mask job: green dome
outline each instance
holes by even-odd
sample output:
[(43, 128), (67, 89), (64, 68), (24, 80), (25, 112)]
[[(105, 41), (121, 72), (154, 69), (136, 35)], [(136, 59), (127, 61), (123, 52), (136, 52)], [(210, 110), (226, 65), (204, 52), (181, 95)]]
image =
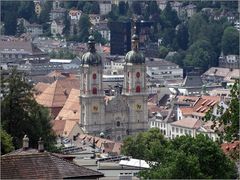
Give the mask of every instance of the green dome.
[(128, 62), (130, 63), (134, 63), (138, 64), (145, 63), (145, 56), (141, 53), (138, 51), (132, 50), (128, 52), (125, 57), (125, 60), (128, 64)]
[(83, 54), (82, 59), (82, 64), (94, 65), (98, 65), (102, 64), (102, 59), (100, 55), (96, 52), (85, 52), (87, 53)]

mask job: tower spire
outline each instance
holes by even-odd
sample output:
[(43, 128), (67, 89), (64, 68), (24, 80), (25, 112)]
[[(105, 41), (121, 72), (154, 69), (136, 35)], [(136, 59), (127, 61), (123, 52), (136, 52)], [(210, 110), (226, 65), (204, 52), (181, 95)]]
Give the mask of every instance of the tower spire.
[(96, 52), (95, 45), (95, 40), (93, 34), (93, 28), (91, 27), (89, 31), (88, 46), (89, 51), (93, 53), (94, 52)]
[(133, 20), (133, 29), (132, 44), (132, 50), (134, 51), (138, 51), (139, 49), (138, 50), (139, 46), (139, 38), (137, 34), (136, 21), (138, 20), (134, 19), (136, 20)]

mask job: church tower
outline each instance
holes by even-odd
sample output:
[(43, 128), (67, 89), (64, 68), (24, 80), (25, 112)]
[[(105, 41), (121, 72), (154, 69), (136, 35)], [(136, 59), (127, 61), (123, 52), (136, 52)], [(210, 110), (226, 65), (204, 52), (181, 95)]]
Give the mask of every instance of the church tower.
[(91, 30), (88, 42), (88, 51), (82, 57), (82, 63), (80, 67), (80, 108), (81, 106), (80, 113), (80, 123), (83, 128), (84, 132), (89, 134), (98, 135), (104, 130), (104, 125), (103, 127), (104, 121), (105, 110), (104, 101), (104, 94), (102, 84), (102, 78), (103, 70), (102, 59), (100, 55), (96, 52), (95, 45), (95, 41), (92, 32), (92, 28)]
[(140, 52), (139, 51), (139, 39), (137, 35), (136, 34), (136, 27), (134, 27), (135, 29), (134, 35), (132, 37), (132, 50), (127, 53), (125, 57), (126, 65), (125, 63), (124, 70), (124, 78), (123, 91), (123, 95), (125, 98), (128, 105), (129, 111), (128, 126), (127, 131), (127, 135), (135, 134), (135, 133), (144, 131), (148, 129), (148, 118), (147, 101), (148, 93), (147, 95), (146, 84), (146, 70), (145, 59), (144, 55)]

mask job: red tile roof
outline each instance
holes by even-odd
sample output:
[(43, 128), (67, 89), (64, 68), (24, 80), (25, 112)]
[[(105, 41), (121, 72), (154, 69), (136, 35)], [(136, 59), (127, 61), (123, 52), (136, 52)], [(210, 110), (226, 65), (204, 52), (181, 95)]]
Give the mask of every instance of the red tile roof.
[[(232, 141), (234, 142), (226, 143), (221, 144), (221, 148), (225, 154), (227, 154), (231, 151), (233, 150), (237, 150), (237, 148), (239, 152), (240, 142), (240, 141)], [(239, 153), (240, 155), (240, 152)]]

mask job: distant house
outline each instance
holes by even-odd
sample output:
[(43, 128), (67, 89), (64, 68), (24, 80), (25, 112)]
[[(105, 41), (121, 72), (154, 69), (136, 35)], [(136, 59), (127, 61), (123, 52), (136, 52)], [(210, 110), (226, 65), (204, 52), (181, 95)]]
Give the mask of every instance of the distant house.
[(217, 83), (226, 82), (230, 84), (235, 83), (233, 82), (237, 79), (239, 79), (239, 75), (240, 69), (225, 68), (219, 67), (212, 67), (206, 71), (202, 76), (202, 79), (206, 82), (212, 82)]
[(147, 60), (146, 58), (147, 74), (149, 77), (150, 81), (156, 80), (160, 81), (173, 80), (179, 79), (182, 80), (183, 76), (183, 69), (181, 68), (176, 64), (162, 59), (154, 58), (148, 58)]
[(162, 10), (164, 10), (167, 4), (167, 0), (157, 0), (158, 7)]
[(101, 18), (100, 15), (96, 14), (89, 14), (89, 17), (91, 24), (95, 25), (99, 23)]
[(193, 16), (196, 12), (196, 6), (194, 4), (190, 4), (184, 7), (186, 11), (187, 15), (188, 18), (189, 16), (189, 18)]
[(50, 20), (53, 20), (51, 21), (58, 19), (63, 19), (65, 15), (66, 11), (66, 9), (62, 8), (55, 8), (57, 9), (52, 9), (50, 13)]
[(99, 2), (100, 14), (100, 15), (104, 15), (108, 14), (111, 10), (112, 9), (112, 5), (111, 0), (103, 0)]
[(102, 173), (78, 165), (72, 162), (62, 158), (61, 155), (55, 154), (45, 151), (44, 152), (43, 142), (39, 141), (38, 149), (32, 149), (28, 147), (29, 139), (24, 137), (24, 144), (23, 148), (17, 150), (1, 156), (1, 179), (98, 179), (104, 176)]
[(38, 48), (30, 41), (11, 40), (5, 40), (1, 39), (0, 42), (0, 54), (1, 62), (14, 62), (17, 60), (24, 60), (25, 58), (33, 60), (38, 59), (39, 61), (42, 57), (43, 59), (47, 58), (47, 54), (43, 52)]
[(71, 20), (78, 20), (76, 21), (80, 20), (80, 19), (82, 12), (83, 11), (77, 10), (73, 10), (73, 9), (69, 11), (69, 15)]
[(43, 34), (43, 30), (42, 25), (40, 25), (35, 23), (33, 24), (26, 25), (27, 34), (28, 33), (30, 33), (32, 37), (35, 37)]
[(222, 53), (221, 56), (219, 58), (219, 67), (228, 68), (239, 69), (240, 67), (240, 59), (239, 55), (230, 55), (224, 56)]
[(107, 22), (101, 22), (97, 24), (96, 24), (94, 28), (101, 34), (103, 38), (104, 38), (108, 41), (110, 41), (110, 30), (107, 24)]
[(59, 20), (53, 20), (51, 24), (51, 34), (54, 36), (58, 35), (56, 34), (62, 35), (64, 27), (63, 21)]

